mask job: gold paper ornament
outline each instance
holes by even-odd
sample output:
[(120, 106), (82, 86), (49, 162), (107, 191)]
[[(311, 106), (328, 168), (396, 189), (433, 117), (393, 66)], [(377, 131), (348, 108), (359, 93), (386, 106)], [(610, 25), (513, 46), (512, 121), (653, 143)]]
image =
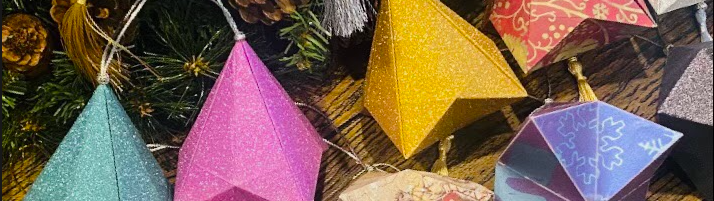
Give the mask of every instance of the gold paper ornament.
[(528, 95), (494, 43), (488, 38), (438, 0), (384, 0), (378, 17), (367, 77), (365, 106), (405, 157), (408, 158), (465, 126)]

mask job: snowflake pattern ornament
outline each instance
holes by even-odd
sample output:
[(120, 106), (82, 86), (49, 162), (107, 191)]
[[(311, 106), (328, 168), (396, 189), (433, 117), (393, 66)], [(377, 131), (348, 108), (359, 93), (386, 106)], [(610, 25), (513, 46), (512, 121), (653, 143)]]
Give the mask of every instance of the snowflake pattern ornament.
[(501, 36), (516, 60), (525, 73), (529, 73), (547, 65), (561, 61), (587, 51), (595, 49), (617, 40), (628, 37), (633, 34), (656, 26), (650, 14), (647, 6), (643, 0), (496, 0), (490, 19)]
[(642, 200), (647, 192), (649, 181), (657, 168), (661, 165), (672, 146), (681, 138), (681, 134), (603, 102), (596, 101), (577, 103), (550, 103), (534, 112), (526, 121), (523, 128), (513, 140), (499, 160), (496, 169), (496, 180), (495, 189), (498, 200), (537, 200), (554, 201), (577, 200), (590, 201), (613, 200)]

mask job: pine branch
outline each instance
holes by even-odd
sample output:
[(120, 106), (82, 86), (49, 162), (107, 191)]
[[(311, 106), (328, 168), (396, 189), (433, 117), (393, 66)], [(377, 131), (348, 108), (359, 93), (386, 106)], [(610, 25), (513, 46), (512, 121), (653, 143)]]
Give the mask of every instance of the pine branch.
[(12, 72), (8, 70), (3, 70), (2, 79), (2, 109), (4, 117), (9, 117), (10, 111), (16, 107), (18, 103), (18, 98), (26, 94), (26, 82), (21, 80), (20, 75)]
[(52, 62), (54, 67), (53, 76), (48, 82), (40, 85), (37, 89), (36, 95), (29, 100), (34, 103), (29, 113), (35, 115), (52, 117), (56, 124), (65, 125), (72, 122), (80, 113), (91, 96), (94, 86), (79, 75), (74, 66), (65, 53), (61, 52), (55, 52), (55, 58)]
[(148, 138), (152, 141), (158, 138), (172, 137), (173, 134), (187, 132), (192, 125), (200, 109), (222, 68), (225, 60), (234, 43), (232, 39), (232, 32), (228, 29), (220, 10), (208, 1), (181, 1), (163, 2), (154, 6), (143, 18), (142, 27), (147, 28), (141, 43), (145, 48), (143, 58), (161, 78), (158, 78), (143, 68), (132, 68), (132, 74), (134, 87), (125, 93), (123, 104), (135, 123), (137, 128)]
[(326, 62), (330, 52), (328, 48), (330, 33), (321, 26), (321, 22), (312, 9), (314, 6), (308, 5), (298, 9), (298, 11), (290, 15), (293, 25), (280, 29), (280, 34), (281, 38), (291, 41), (290, 45), (286, 48), (285, 52), (295, 52), (291, 55), (283, 58), (280, 61), (287, 62), (287, 66), (295, 66), (300, 70), (306, 70), (315, 71), (325, 68)]

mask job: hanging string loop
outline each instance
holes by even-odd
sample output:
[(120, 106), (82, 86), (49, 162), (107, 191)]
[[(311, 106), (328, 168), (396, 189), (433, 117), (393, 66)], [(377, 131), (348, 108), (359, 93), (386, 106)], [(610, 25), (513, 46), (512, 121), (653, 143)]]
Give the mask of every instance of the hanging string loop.
[(230, 12), (224, 5), (221, 1), (222, 0), (210, 0), (213, 2), (218, 5), (221, 9), (222, 12), (226, 18), (230, 27), (234, 33), (235, 33), (234, 38), (236, 41), (245, 40), (246, 37), (244, 33), (239, 30), (237, 24), (233, 18)]
[[(324, 142), (330, 146), (335, 148), (342, 152), (354, 160), (358, 165), (362, 166), (363, 169), (354, 176), (353, 175), (353, 180), (364, 174), (370, 172), (376, 171), (383, 172), (387, 172), (386, 169), (391, 169), (397, 172), (401, 171), (400, 169), (393, 165), (385, 163), (380, 163), (370, 164), (366, 163), (359, 157), (358, 157), (356, 153), (352, 147), (348, 145), (349, 150), (346, 149), (328, 140), (323, 138), (323, 142)], [(315, 112), (322, 117), (329, 121), (332, 120), (325, 113), (318, 109), (314, 107), (307, 104), (298, 102), (294, 102), (295, 105), (299, 107), (306, 108)], [(336, 133), (341, 133), (340, 129), (334, 126), (330, 126)]]
[[(143, 64), (143, 61), (126, 48), (119, 43), (123, 38), (126, 32), (131, 24), (145, 4), (147, 0), (139, 0), (133, 4), (125, 18), (125, 22), (122, 28), (115, 39), (113, 39), (110, 37), (100, 29), (98, 27), (93, 21), (90, 21), (91, 26), (95, 32), (96, 32), (102, 37), (109, 42), (105, 48), (103, 52), (102, 59), (100, 65), (100, 71), (98, 75), (97, 80), (99, 84), (108, 84), (110, 81), (108, 70), (110, 64), (118, 50), (121, 49), (127, 52), (137, 59)], [(78, 0), (77, 3), (80, 4), (86, 4), (86, 0)]]

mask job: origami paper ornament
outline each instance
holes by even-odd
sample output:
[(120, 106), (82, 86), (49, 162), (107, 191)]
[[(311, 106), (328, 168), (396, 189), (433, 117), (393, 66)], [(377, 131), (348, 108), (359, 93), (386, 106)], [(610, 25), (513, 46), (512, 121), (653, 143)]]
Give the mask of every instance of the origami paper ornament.
[(707, 200), (714, 200), (713, 188), (713, 161), (714, 156), (713, 149), (714, 133), (712, 115), (714, 113), (712, 95), (713, 89), (712, 85), (713, 81), (712, 42), (671, 48), (667, 61), (661, 87), (660, 104), (657, 114), (659, 123), (670, 128), (684, 133), (681, 143), (674, 150), (672, 155)]
[(629, 38), (631, 34), (656, 26), (650, 15), (644, 0), (612, 0), (608, 1), (596, 0), (496, 0), (490, 19), (520, 66), (525, 73), (529, 73), (547, 65), (573, 57), (579, 54), (599, 47), (622, 38)]
[(682, 134), (676, 132), (603, 102), (596, 101), (581, 103), (551, 103), (536, 111), (526, 119), (523, 127), (500, 158), (497, 165), (495, 188), (497, 199), (506, 201), (515, 200), (581, 200), (590, 201), (613, 200), (644, 200), (650, 180), (657, 168), (661, 165), (672, 146), (681, 138)]
[[(66, 200), (79, 201), (102, 200), (141, 200), (164, 201), (171, 200), (168, 184), (159, 165), (109, 86), (110, 80), (107, 69), (112, 65), (113, 57), (119, 47), (111, 45), (106, 47), (99, 70), (97, 80), (99, 84), (92, 97), (42, 171), (24, 199), (29, 201), (40, 200)], [(136, 2), (124, 26), (119, 33), (115, 43), (121, 40), (137, 13), (143, 6), (146, 0), (141, 0)]]
[(657, 14), (660, 15), (679, 9), (705, 2), (705, 0), (648, 0), (650, 4), (654, 9)]
[(314, 197), (322, 154), (326, 147), (317, 133), (309, 122), (245, 40), (245, 36), (240, 33), (230, 19), (231, 26), (236, 33), (237, 41), (195, 124), (180, 151), (174, 200), (181, 201), (232, 200), (313, 201)]
[(356, 180), (339, 196), (341, 201), (427, 201), (490, 201), (493, 197), (493, 192), (482, 186), (476, 183), (451, 178), (432, 173), (412, 170), (405, 170), (395, 173), (388, 173), (375, 171), (367, 173)]
[(149, 200), (166, 201), (171, 200), (168, 185), (161, 168), (146, 146), (137, 130), (112, 91), (107, 85), (99, 85), (89, 102), (57, 149), (24, 199), (28, 201), (41, 200), (117, 200)]
[(408, 158), (472, 122), (528, 95), (492, 41), (438, 0), (384, 0), (381, 6), (368, 69), (364, 105), (404, 156)]

